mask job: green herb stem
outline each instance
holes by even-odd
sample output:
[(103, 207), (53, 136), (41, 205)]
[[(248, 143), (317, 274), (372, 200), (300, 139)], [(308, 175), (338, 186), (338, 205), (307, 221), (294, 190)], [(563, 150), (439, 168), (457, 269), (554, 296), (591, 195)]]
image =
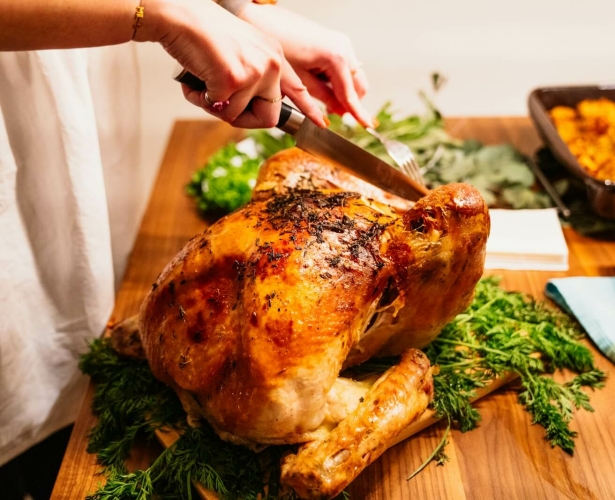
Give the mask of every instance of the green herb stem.
[(447, 438), (450, 431), (451, 425), (450, 420), (447, 425), (446, 429), (442, 438), (436, 447), (433, 451), (427, 458), (407, 479), (408, 482), (419, 473), (439, 454), (440, 454), (448, 442)]

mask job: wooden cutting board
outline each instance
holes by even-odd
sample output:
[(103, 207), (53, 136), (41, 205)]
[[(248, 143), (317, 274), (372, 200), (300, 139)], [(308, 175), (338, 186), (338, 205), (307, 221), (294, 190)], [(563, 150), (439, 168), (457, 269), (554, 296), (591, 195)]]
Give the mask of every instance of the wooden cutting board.
[[(399, 434), (392, 444), (393, 446), (402, 442), (430, 426), (438, 422), (441, 418), (437, 417), (434, 410), (429, 408), (409, 426)], [(519, 376), (511, 372), (505, 376), (495, 379), (492, 383), (481, 388), (476, 391), (476, 397), (471, 400), (476, 401), (514, 380)], [(155, 431), (156, 436), (161, 445), (165, 448), (169, 448), (180, 438), (180, 434), (174, 429), (167, 427), (163, 427)], [(213, 491), (206, 488), (200, 483), (193, 481), (193, 484), (198, 494), (202, 500), (220, 500), (220, 497)]]
[[(410, 482), (405, 480), (436, 447), (444, 432), (445, 422), (438, 422), (389, 450), (354, 481), (348, 490), (354, 500), (440, 499), (572, 499), (605, 500), (615, 498), (615, 379), (611, 376), (604, 389), (593, 394), (591, 401), (596, 413), (578, 412), (571, 427), (578, 432), (575, 455), (571, 457), (558, 449), (552, 449), (544, 439), (544, 429), (531, 425), (531, 418), (518, 403), (517, 395), (513, 390), (502, 389), (479, 400), (476, 404), (483, 417), (479, 428), (466, 434), (454, 430), (450, 433), (447, 451), (450, 460), (443, 468), (431, 464)], [(231, 139), (240, 137), (241, 133), (223, 124), (201, 121), (183, 121), (176, 123), (117, 298), (113, 316), (117, 321), (137, 313), (140, 304), (160, 270), (191, 237), (204, 230), (207, 224), (196, 215), (193, 204), (183, 193), (183, 187), (197, 167), (203, 165), (211, 154)], [(570, 252), (570, 271), (554, 273), (517, 271), (497, 272), (505, 289), (523, 291), (541, 299), (548, 278), (579, 275), (615, 275), (615, 242), (600, 242), (583, 237), (567, 228), (565, 234)], [(53, 500), (78, 500), (95, 491), (102, 480), (95, 457), (86, 453), (87, 435), (96, 420), (90, 411), (91, 387), (78, 417), (52, 496)], [(525, 154), (531, 154), (541, 143), (527, 118), (470, 118), (449, 121), (458, 137), (478, 139), (485, 143), (512, 143)], [(131, 458), (131, 467), (146, 467), (161, 450), (156, 446), (136, 448)], [(613, 365), (592, 347), (599, 368), (613, 372)]]

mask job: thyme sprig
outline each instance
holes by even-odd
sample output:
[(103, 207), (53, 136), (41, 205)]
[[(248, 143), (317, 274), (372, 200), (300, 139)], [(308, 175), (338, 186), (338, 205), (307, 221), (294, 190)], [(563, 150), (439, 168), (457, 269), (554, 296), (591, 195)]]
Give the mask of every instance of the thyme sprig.
[[(195, 498), (191, 483), (195, 481), (216, 492), (224, 499), (295, 499), (295, 495), (279, 486), (279, 458), (293, 448), (271, 446), (259, 454), (220, 440), (210, 427), (190, 428), (184, 424), (186, 416), (175, 393), (153, 377), (146, 362), (120, 358), (105, 340), (95, 340), (79, 366), (97, 383), (92, 406), (100, 421), (91, 433), (88, 451), (96, 453), (107, 477), (106, 484), (87, 498), (91, 500), (131, 499), (140, 500), (155, 498), (190, 500)], [(445, 327), (439, 337), (424, 350), (431, 362), (440, 371), (434, 376), (435, 394), (432, 406), (438, 416), (446, 418), (464, 432), (476, 428), (481, 414), (470, 404), (477, 391), (505, 373), (513, 372), (519, 375), (522, 387), (519, 398), (536, 423), (544, 427), (550, 443), (572, 454), (575, 434), (569, 427), (575, 408), (593, 411), (585, 388), (597, 389), (604, 385), (605, 373), (596, 368), (590, 350), (579, 342), (582, 332), (570, 317), (520, 293), (508, 292), (499, 287), (497, 278), (485, 278), (478, 283), (472, 305)], [(160, 455), (147, 470), (127, 472), (124, 462), (138, 434), (152, 440), (155, 428), (166, 426), (180, 428), (181, 437)], [(355, 373), (381, 373), (398, 362), (398, 358), (379, 358), (355, 368)], [(421, 469), (433, 460), (442, 465), (447, 458), (444, 452), (447, 433)], [(567, 369), (576, 374), (572, 379), (560, 384), (550, 376), (556, 369)]]

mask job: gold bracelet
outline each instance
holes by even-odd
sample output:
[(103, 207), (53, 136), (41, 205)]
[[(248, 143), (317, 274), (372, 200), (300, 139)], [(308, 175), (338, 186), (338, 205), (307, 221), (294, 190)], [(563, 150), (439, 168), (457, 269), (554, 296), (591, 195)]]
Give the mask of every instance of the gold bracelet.
[(139, 5), (136, 9), (134, 21), (133, 26), (134, 31), (131, 39), (134, 40), (138, 30), (141, 28), (143, 19), (144, 17), (144, 8), (142, 5), (144, 0), (140, 0), (140, 4)]

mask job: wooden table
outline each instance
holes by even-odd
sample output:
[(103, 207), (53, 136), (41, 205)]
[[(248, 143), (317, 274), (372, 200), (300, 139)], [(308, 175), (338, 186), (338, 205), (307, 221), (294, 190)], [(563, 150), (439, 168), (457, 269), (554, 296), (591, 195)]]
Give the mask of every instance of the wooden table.
[[(591, 400), (596, 413), (578, 412), (571, 426), (578, 431), (575, 455), (571, 457), (559, 449), (552, 449), (544, 439), (544, 429), (531, 425), (531, 418), (518, 403), (516, 392), (505, 388), (476, 403), (483, 417), (479, 428), (468, 433), (453, 431), (446, 451), (451, 460), (443, 468), (432, 464), (410, 482), (405, 480), (435, 448), (444, 431), (443, 423), (437, 424), (391, 449), (365, 471), (349, 488), (353, 499), (391, 500), (412, 498), (425, 499), (604, 499), (615, 499), (615, 377), (610, 377), (604, 390), (594, 393)], [(183, 193), (183, 187), (194, 170), (205, 163), (210, 155), (228, 141), (239, 137), (240, 133), (223, 124), (200, 121), (181, 121), (176, 123), (116, 302), (113, 318), (119, 320), (136, 313), (143, 298), (158, 274), (172, 257), (192, 236), (206, 228), (208, 224), (197, 216), (193, 204)], [(546, 280), (553, 277), (584, 275), (615, 275), (615, 244), (585, 238), (571, 230), (565, 230), (570, 253), (570, 272), (497, 272), (504, 277), (502, 285), (508, 289), (528, 292), (541, 298)], [(86, 396), (72, 435), (52, 496), (54, 500), (81, 499), (96, 489), (101, 480), (94, 457), (86, 453), (87, 433), (96, 421), (90, 411), (91, 389)], [(532, 153), (541, 143), (527, 118), (472, 118), (451, 120), (449, 124), (457, 137), (478, 139), (486, 143), (510, 142), (526, 154)], [(132, 463), (145, 466), (157, 451), (155, 447), (136, 451)], [(612, 372), (613, 365), (592, 347), (599, 367)]]

